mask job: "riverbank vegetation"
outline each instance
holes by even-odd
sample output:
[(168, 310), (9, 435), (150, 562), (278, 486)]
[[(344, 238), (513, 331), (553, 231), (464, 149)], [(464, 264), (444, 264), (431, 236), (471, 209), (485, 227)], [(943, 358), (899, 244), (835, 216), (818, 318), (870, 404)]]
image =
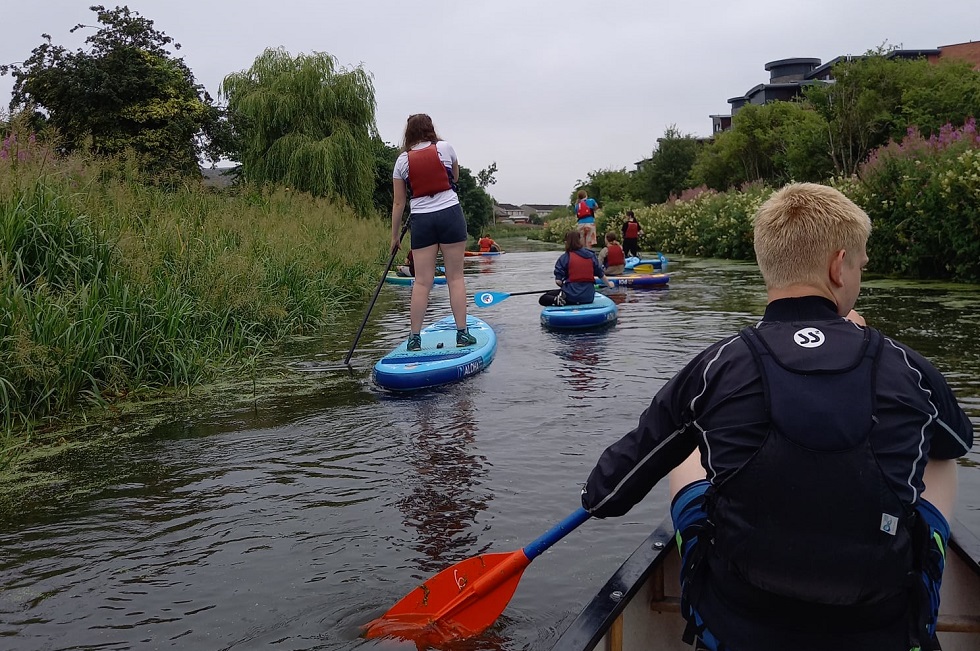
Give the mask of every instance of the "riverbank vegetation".
[[(633, 209), (644, 230), (642, 249), (689, 255), (752, 259), (751, 218), (755, 208), (776, 188), (794, 180), (835, 184), (871, 215), (874, 228), (869, 247), (869, 269), (879, 273), (914, 278), (980, 282), (980, 166), (980, 146), (974, 116), (980, 115), (980, 73), (964, 62), (893, 59), (881, 50), (833, 66), (834, 83), (809, 85), (797, 101), (743, 106), (733, 117), (731, 129), (705, 141), (669, 128), (654, 153), (635, 170), (597, 170), (578, 184), (601, 203), (596, 225), (600, 233), (621, 228), (626, 209)], [(556, 242), (576, 223), (573, 216), (550, 220), (542, 236)]]
[(144, 183), (136, 159), (95, 160), (81, 155), (59, 158), (32, 137), (7, 136), (0, 159), (0, 326), (0, 406), (4, 431), (25, 430), (82, 402), (101, 403), (151, 387), (194, 385), (228, 369), (247, 367), (283, 339), (332, 324), (377, 282), (378, 262), (386, 258), (387, 226), (380, 220), (361, 219), (346, 204), (283, 189), (265, 190), (242, 187), (223, 192), (210, 191), (196, 182), (169, 189)]

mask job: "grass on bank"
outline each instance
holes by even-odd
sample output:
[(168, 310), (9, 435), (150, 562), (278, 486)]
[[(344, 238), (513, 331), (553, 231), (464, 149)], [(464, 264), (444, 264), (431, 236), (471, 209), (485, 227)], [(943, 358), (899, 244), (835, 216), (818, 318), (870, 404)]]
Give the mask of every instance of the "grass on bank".
[(217, 192), (194, 183), (171, 191), (141, 183), (135, 162), (104, 164), (81, 158), (58, 159), (34, 143), (17, 156), (0, 159), (0, 423), (0, 465), (14, 456), (33, 428), (81, 403), (98, 403), (150, 387), (194, 385), (230, 367), (244, 368), (282, 339), (329, 325), (377, 282), (378, 262), (385, 259), (388, 227), (380, 220), (359, 219), (347, 206), (282, 189), (268, 194), (248, 189)]

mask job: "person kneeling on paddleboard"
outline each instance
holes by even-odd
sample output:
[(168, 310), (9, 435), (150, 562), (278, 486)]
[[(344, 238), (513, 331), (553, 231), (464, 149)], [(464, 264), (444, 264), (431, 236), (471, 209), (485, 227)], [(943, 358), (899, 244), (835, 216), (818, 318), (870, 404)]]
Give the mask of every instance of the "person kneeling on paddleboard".
[(562, 288), (544, 293), (539, 299), (539, 304), (545, 306), (561, 306), (593, 303), (595, 294), (595, 278), (599, 277), (610, 287), (614, 287), (614, 283), (605, 278), (605, 273), (594, 252), (584, 247), (581, 232), (577, 231), (567, 231), (565, 238), (565, 252), (556, 262), (554, 272), (556, 283)]
[(606, 244), (597, 257), (608, 275), (615, 276), (622, 275), (625, 271), (625, 264), (626, 260), (623, 248), (619, 244), (618, 239), (615, 233), (611, 231), (606, 233), (605, 240)]

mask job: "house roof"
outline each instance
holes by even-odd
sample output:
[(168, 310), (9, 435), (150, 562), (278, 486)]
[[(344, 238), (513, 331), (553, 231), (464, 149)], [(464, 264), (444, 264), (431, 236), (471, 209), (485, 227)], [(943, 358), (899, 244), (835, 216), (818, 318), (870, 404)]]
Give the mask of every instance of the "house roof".
[(533, 209), (538, 212), (549, 212), (558, 208), (564, 207), (562, 205), (548, 204), (524, 204), (523, 207), (529, 208)]
[(521, 210), (520, 206), (512, 204), (506, 203), (498, 203), (498, 205), (505, 210), (511, 211), (516, 209), (517, 211)]

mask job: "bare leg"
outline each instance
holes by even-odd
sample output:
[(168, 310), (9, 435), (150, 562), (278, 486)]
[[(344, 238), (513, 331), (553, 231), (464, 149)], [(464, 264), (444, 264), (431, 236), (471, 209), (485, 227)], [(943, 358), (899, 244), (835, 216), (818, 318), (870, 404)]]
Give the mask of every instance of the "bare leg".
[(464, 254), (466, 241), (449, 244), (439, 244), (442, 250), (445, 266), (447, 283), (450, 296), (451, 309), (457, 329), (466, 329), (467, 300), (463, 270), (464, 264)]
[(681, 489), (690, 484), (706, 478), (706, 472), (701, 464), (701, 454), (699, 449), (695, 449), (689, 457), (683, 462), (672, 470), (668, 475), (670, 498), (673, 499)]
[(435, 265), (436, 256), (439, 245), (432, 245), (421, 249), (413, 249), (413, 253), (416, 273), (413, 285), (410, 309), (411, 333), (419, 333), (422, 327), (431, 289), (434, 283)]
[(927, 500), (937, 508), (948, 521), (952, 518), (957, 491), (957, 465), (955, 460), (945, 460), (929, 459), (924, 470), (923, 480), (925, 485), (921, 497)]

